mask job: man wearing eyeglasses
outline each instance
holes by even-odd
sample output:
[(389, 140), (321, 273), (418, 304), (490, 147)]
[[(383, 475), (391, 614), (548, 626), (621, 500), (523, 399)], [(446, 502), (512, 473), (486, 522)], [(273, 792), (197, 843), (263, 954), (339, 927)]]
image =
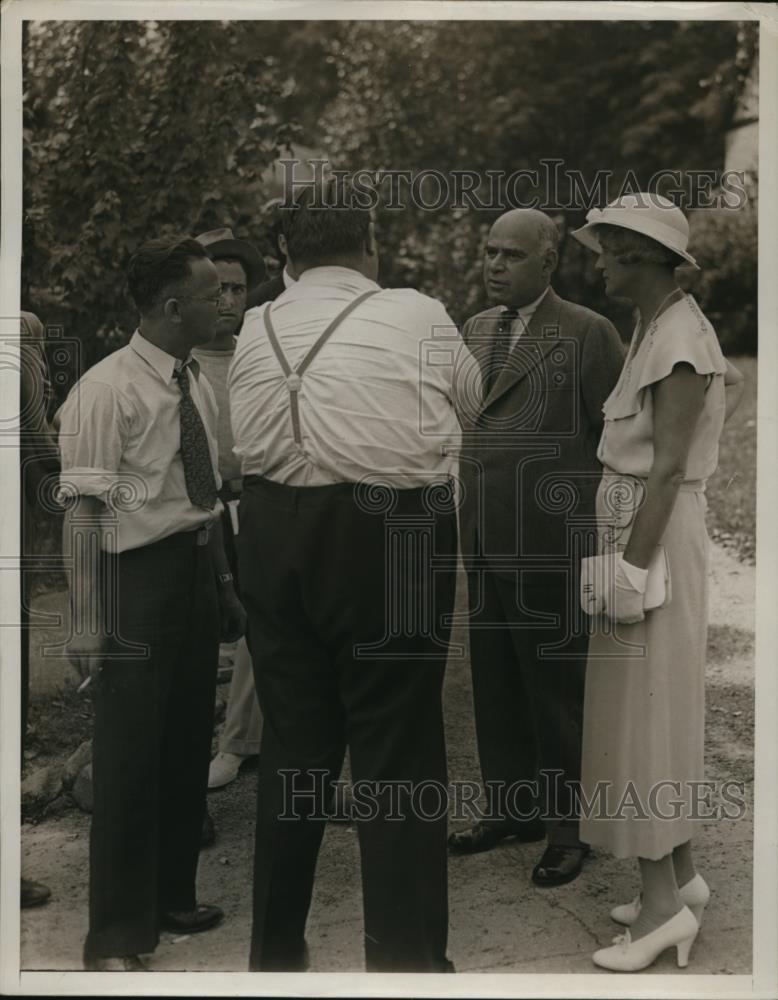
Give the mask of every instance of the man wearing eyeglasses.
[(182, 934), (208, 930), (223, 918), (218, 906), (197, 904), (195, 883), (207, 781), (219, 640), (239, 638), (246, 618), (236, 596), (221, 539), (215, 398), (190, 351), (212, 339), (222, 296), (218, 273), (202, 245), (186, 237), (148, 241), (130, 260), (127, 284), (142, 319), (128, 345), (103, 359), (81, 378), (63, 405), (60, 424), (61, 494), (68, 499), (62, 550), (72, 554), (70, 655), (83, 677), (94, 702), (93, 773), (94, 804), (91, 833), (89, 930), (84, 949), (84, 968), (100, 971), (141, 971), (147, 968), (139, 956), (155, 951), (161, 928)]
[(546, 849), (533, 869), (532, 882), (541, 887), (559, 886), (578, 877), (587, 848), (578, 840), (578, 824), (569, 785), (580, 779), (581, 723), (587, 636), (576, 621), (578, 568), (594, 524), (594, 497), (602, 469), (595, 454), (602, 425), (602, 405), (618, 380), (623, 354), (617, 332), (606, 318), (558, 296), (550, 285), (558, 258), (556, 225), (547, 215), (537, 210), (513, 210), (498, 218), (489, 233), (483, 261), (484, 283), (490, 308), (466, 321), (463, 339), (480, 362), (483, 378), (483, 401), (465, 417), (461, 462), (464, 501), (460, 513), (461, 541), (470, 598), (470, 647), (476, 729), (488, 812), (474, 827), (450, 835), (450, 851), (465, 855), (489, 850), (507, 838), (526, 843), (546, 839)]

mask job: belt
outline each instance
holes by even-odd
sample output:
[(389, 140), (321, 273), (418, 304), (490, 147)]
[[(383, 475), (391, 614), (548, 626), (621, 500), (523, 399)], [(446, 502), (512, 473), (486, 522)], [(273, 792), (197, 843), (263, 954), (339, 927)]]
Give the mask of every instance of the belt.
[[(688, 480), (682, 482), (679, 487), (679, 492), (700, 493), (704, 493), (706, 488), (706, 480)], [(633, 480), (644, 483), (647, 482), (647, 477), (642, 477), (631, 474), (627, 474), (621, 473), (607, 467), (603, 467), (603, 477), (610, 476), (629, 480)]]
[(212, 522), (208, 522), (206, 525), (193, 531), (184, 533), (193, 537), (195, 545), (200, 546), (204, 546), (208, 544), (212, 526)]
[(219, 498), (224, 501), (227, 500), (235, 499), (241, 495), (243, 490), (243, 477), (237, 477), (235, 478), (223, 481), (222, 486), (218, 494)]
[(436, 507), (435, 493), (430, 493), (430, 486), (398, 487), (365, 481), (361, 483), (348, 481), (314, 486), (293, 486), (275, 481), (258, 474), (251, 474), (244, 478), (246, 497), (260, 496), (267, 502), (288, 509), (319, 506), (331, 502), (345, 502), (364, 514), (368, 515), (391, 511), (393, 516), (407, 514), (429, 516), (436, 513), (447, 514), (447, 510)]

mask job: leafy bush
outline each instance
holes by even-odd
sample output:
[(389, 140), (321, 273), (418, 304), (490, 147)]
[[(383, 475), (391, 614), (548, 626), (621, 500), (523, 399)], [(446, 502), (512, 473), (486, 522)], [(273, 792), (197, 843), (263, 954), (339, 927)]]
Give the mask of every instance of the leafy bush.
[(295, 136), (295, 127), (280, 117), (283, 78), (277, 58), (256, 46), (242, 22), (88, 21), (38, 21), (25, 24), (24, 77), (24, 206), (25, 210), (23, 303), (49, 324), (58, 323), (81, 341), (84, 368), (128, 340), (137, 316), (125, 292), (125, 272), (130, 255), (148, 238), (173, 233), (191, 234), (222, 226), (232, 226), (239, 237), (254, 238), (267, 168)]
[(701, 268), (700, 273), (687, 277), (686, 284), (698, 299), (703, 310), (715, 327), (725, 353), (757, 355), (757, 313), (758, 309), (757, 266), (757, 213), (755, 199), (751, 199), (739, 210), (711, 209), (692, 212), (690, 246)]
[(756, 491), (757, 401), (757, 362), (754, 357), (731, 357), (732, 362), (746, 378), (743, 400), (723, 429), (719, 445), (719, 467), (707, 483), (708, 526), (711, 537), (717, 542), (733, 550), (740, 559), (754, 564), (756, 557)]

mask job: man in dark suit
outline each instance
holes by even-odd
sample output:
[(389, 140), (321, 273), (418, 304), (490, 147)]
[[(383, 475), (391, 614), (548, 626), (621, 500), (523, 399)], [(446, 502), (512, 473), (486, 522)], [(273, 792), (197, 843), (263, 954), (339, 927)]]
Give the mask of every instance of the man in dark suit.
[(498, 218), (490, 232), (484, 258), (484, 280), (491, 307), (467, 321), (463, 337), (480, 364), (484, 396), (463, 413), (461, 545), (468, 574), (472, 676), (478, 748), (488, 804), (484, 818), (471, 828), (449, 837), (452, 853), (472, 853), (490, 849), (509, 836), (524, 842), (548, 839), (545, 852), (533, 872), (533, 881), (540, 886), (560, 885), (578, 876), (587, 848), (579, 842), (574, 800), (566, 783), (579, 780), (582, 705), (587, 639), (578, 611), (578, 568), (594, 537), (594, 499), (601, 471), (596, 454), (602, 423), (602, 404), (615, 385), (623, 360), (618, 333), (606, 318), (557, 296), (549, 284), (558, 260), (556, 226), (542, 211), (516, 209)]

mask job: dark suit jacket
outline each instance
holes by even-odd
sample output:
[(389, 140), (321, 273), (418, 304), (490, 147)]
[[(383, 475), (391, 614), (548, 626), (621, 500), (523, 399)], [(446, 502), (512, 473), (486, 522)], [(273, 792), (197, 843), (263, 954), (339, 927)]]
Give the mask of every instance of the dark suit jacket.
[(283, 280), (283, 274), (279, 275), (260, 284), (248, 293), (246, 309), (252, 308), (273, 300), (283, 293), (286, 287)]
[[(615, 386), (625, 354), (615, 328), (606, 318), (582, 306), (563, 300), (550, 288), (484, 399), (462, 414), (463, 444), (460, 467), (464, 496), (460, 513), (461, 542), (464, 559), (483, 553), (495, 570), (512, 574), (519, 561), (531, 556), (536, 569), (577, 566), (582, 553), (574, 551), (582, 536), (570, 530), (575, 527), (591, 533), (594, 526), (594, 500), (602, 469), (595, 455), (603, 425), (602, 404)], [(499, 308), (486, 310), (466, 321), (463, 338), (483, 370), (491, 357)]]

